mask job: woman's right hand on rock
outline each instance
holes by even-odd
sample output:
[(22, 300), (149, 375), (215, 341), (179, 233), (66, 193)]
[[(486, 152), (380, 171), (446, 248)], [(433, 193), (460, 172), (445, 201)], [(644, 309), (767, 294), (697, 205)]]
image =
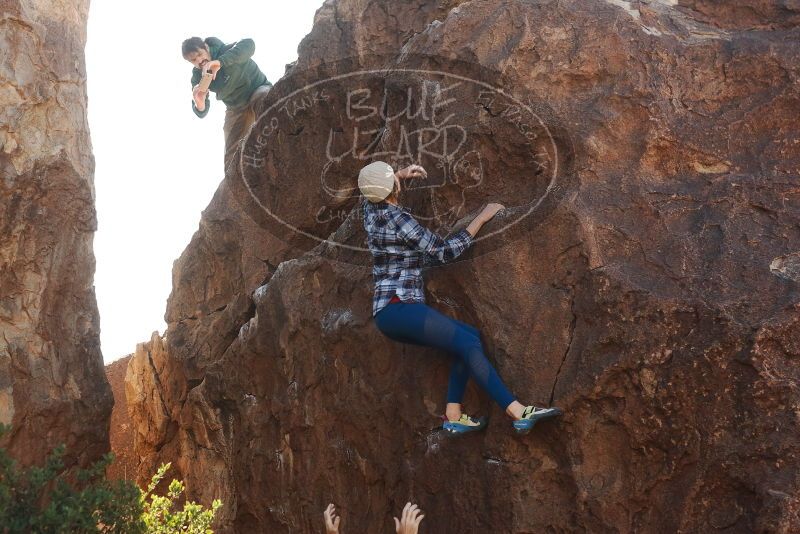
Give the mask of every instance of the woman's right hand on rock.
[(487, 222), (493, 218), (498, 212), (505, 209), (504, 205), (497, 203), (489, 203), (482, 211), (480, 215), (481, 219), (485, 222)]
[(505, 209), (503, 205), (498, 203), (490, 203), (478, 214), (466, 228), (467, 232), (474, 238), (485, 223), (492, 219), (499, 211)]

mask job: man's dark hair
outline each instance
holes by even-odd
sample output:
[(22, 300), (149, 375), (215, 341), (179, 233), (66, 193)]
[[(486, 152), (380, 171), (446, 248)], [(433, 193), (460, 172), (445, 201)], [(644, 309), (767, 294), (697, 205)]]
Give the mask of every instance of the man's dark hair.
[(185, 59), (189, 53), (205, 49), (206, 45), (205, 41), (199, 37), (191, 37), (183, 41), (182, 46), (182, 54)]

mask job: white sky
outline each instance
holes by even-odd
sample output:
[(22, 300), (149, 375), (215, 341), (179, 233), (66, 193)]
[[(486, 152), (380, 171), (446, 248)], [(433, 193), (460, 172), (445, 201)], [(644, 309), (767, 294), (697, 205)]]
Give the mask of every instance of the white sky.
[(163, 332), (166, 326), (163, 319), (171, 284), (172, 262), (177, 259), (198, 227), (201, 211), (207, 206), (223, 175), (223, 135), (224, 104), (212, 98), (210, 114), (202, 120), (192, 114), (190, 86), (191, 65), (181, 58), (180, 43), (189, 36), (216, 36), (228, 43), (248, 36), (256, 41), (255, 61), (273, 84), (283, 75), (286, 64), (296, 59), (298, 42), (311, 30), (314, 13), (323, 0), (296, 0), (281, 2), (183, 0), (123, 2), (108, 0), (92, 0), (88, 25), (87, 64), (90, 127), (96, 164), (95, 178), (99, 227), (94, 242), (96, 261), (95, 286), (100, 313), (102, 350), (106, 364), (134, 351), (136, 343), (148, 340), (153, 330)]

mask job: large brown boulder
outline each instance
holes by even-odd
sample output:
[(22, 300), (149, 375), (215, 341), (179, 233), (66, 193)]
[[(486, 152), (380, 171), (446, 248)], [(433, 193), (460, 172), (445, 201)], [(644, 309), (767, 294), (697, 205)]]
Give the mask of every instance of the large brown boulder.
[[(137, 349), (128, 377), (143, 479), (162, 461), (174, 461), (193, 499), (223, 499), (222, 532), (319, 532), (323, 507), (336, 502), (349, 532), (384, 532), (407, 499), (421, 504), (428, 532), (791, 532), (799, 528), (797, 347), (798, 291), (800, 132), (800, 30), (783, 16), (797, 10), (788, 3), (780, 11), (749, 2), (757, 30), (731, 24), (730, 11), (708, 2), (537, 1), (395, 2), (345, 0), (324, 2), (294, 64), (277, 86), (233, 160), (192, 241), (175, 266), (166, 335)], [(522, 439), (512, 434), (509, 420), (480, 391), (469, 390), (467, 407), (493, 416), (486, 433), (450, 441), (438, 430), (449, 363), (448, 355), (388, 341), (371, 321), (370, 265), (353, 190), (358, 167), (378, 156), (400, 165), (418, 160), (430, 170), (428, 183), (414, 183), (403, 199), (419, 218), (446, 234), (487, 201), (498, 200), (509, 206), (462, 261), (427, 273), (429, 302), (446, 313), (478, 326), (500, 374), (523, 401), (562, 406), (567, 415)]]
[(88, 463), (108, 450), (108, 422), (113, 400), (104, 372), (99, 340), (99, 319), (93, 285), (94, 263), (92, 240), (97, 225), (94, 204), (94, 165), (87, 121), (86, 75), (84, 57), (88, 1), (33, 2), (28, 0), (3, 1), (0, 16), (0, 265), (0, 421), (13, 427), (2, 443), (24, 464), (40, 462), (51, 449), (61, 443), (67, 444), (67, 464)]

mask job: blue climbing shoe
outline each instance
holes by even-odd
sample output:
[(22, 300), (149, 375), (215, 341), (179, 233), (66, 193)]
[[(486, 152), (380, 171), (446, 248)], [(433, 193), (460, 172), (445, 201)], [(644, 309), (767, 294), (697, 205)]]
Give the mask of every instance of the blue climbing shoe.
[(521, 419), (513, 421), (514, 430), (519, 434), (523, 435), (528, 433), (538, 421), (553, 418), (562, 415), (563, 411), (559, 408), (555, 407), (547, 408), (538, 408), (534, 406), (527, 406), (524, 410)]
[(449, 435), (458, 435), (483, 430), (487, 424), (487, 419), (484, 417), (473, 418), (463, 413), (458, 421), (450, 421), (445, 415), (442, 427)]

